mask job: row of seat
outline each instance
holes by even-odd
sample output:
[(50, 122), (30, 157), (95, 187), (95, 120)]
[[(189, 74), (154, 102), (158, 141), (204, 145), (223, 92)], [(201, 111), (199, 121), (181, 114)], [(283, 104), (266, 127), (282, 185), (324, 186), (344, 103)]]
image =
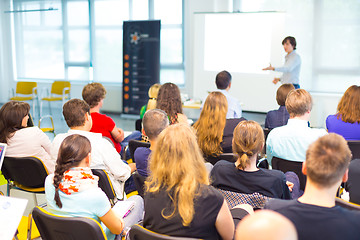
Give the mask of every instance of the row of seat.
[(49, 105), (50, 116), (51, 114), (51, 107), (50, 102), (58, 101), (62, 101), (62, 104), (64, 104), (66, 100), (70, 99), (70, 93), (71, 85), (69, 81), (54, 81), (51, 87), (51, 91), (46, 93), (46, 97), (39, 97), (39, 94), (36, 82), (22, 82), (17, 82), (15, 93), (13, 90), (10, 100), (21, 101), (32, 101), (32, 106), (33, 116), (35, 116), (35, 102), (38, 102), (39, 110), (39, 118), (42, 117), (42, 111), (43, 101), (47, 101)]

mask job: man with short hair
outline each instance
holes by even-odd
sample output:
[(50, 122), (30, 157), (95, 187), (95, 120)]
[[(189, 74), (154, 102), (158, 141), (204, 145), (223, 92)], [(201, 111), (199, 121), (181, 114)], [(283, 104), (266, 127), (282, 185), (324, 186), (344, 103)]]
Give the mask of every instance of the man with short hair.
[(360, 212), (348, 210), (335, 205), (335, 197), (341, 182), (346, 182), (348, 177), (348, 168), (351, 157), (351, 152), (346, 141), (342, 136), (332, 133), (320, 138), (310, 145), (306, 153), (306, 160), (303, 164), (303, 172), (307, 177), (306, 188), (303, 196), (296, 200), (289, 200), (285, 201), (276, 199), (270, 200), (265, 206), (266, 209), (270, 209), (278, 212), (286, 217), (293, 222), (298, 232), (299, 240), (312, 239), (325, 239), (329, 240), (342, 239), (352, 240), (359, 239), (360, 233)]
[(286, 99), (285, 106), (290, 116), (287, 125), (275, 128), (268, 135), (266, 143), (266, 147), (267, 159), (271, 162), (273, 156), (291, 161), (302, 162), (305, 160), (305, 154), (309, 145), (320, 137), (327, 134), (326, 129), (319, 129), (309, 128), (308, 123), (312, 107), (312, 97), (306, 90), (302, 89), (291, 90)]
[(143, 147), (139, 147), (135, 150), (134, 157), (135, 162), (138, 173), (146, 178), (148, 175), (148, 160), (150, 155), (152, 151), (155, 147), (157, 142), (157, 138), (160, 133), (169, 125), (169, 120), (167, 115), (165, 111), (158, 109), (153, 109), (147, 111), (144, 115), (142, 122), (143, 126), (142, 130), (144, 135), (148, 136), (150, 143), (150, 148)]
[(124, 182), (131, 176), (131, 170), (130, 166), (123, 162), (116, 150), (109, 141), (103, 139), (101, 133), (94, 133), (90, 132), (92, 125), (92, 119), (90, 113), (90, 107), (85, 101), (78, 99), (71, 99), (63, 105), (63, 114), (67, 124), (70, 129), (67, 133), (57, 134), (53, 141), (51, 148), (51, 157), (55, 162), (58, 155), (59, 148), (63, 140), (68, 136), (74, 134), (79, 134), (87, 137), (90, 141), (92, 150), (91, 153), (91, 158), (90, 167), (94, 169), (103, 169), (107, 172), (112, 183), (117, 196), (120, 200), (124, 197), (123, 193), (124, 189)]
[(242, 114), (242, 112), (240, 104), (238, 100), (230, 95), (229, 91), (231, 87), (231, 83), (232, 77), (230, 73), (224, 70), (224, 71), (219, 72), (216, 76), (216, 84), (218, 91), (219, 91), (225, 95), (228, 102), (228, 111), (226, 117), (228, 119), (237, 118), (241, 118)]

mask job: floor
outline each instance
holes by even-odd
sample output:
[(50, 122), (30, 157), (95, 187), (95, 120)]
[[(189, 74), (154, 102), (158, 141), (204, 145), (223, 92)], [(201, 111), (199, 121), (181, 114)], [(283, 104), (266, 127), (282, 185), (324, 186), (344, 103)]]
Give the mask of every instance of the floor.
[[(105, 113), (109, 116), (115, 121), (116, 125), (126, 131), (135, 131), (135, 122), (138, 116), (122, 116), (118, 113)], [(65, 121), (62, 117), (60, 106), (57, 108), (52, 109), (52, 116), (54, 121), (55, 131), (56, 134), (67, 132), (68, 128)], [(12, 190), (10, 196), (20, 198), (25, 198), (29, 201), (26, 209), (23, 216), (27, 216), (35, 205), (34, 200), (33, 194), (20, 191), (16, 190)], [(243, 112), (243, 117), (249, 120), (253, 120), (258, 122), (262, 125), (264, 125), (266, 115), (262, 113)], [(191, 119), (196, 120), (200, 114), (200, 110), (194, 109), (184, 109), (184, 113)], [(46, 201), (44, 194), (37, 194), (36, 198), (39, 204), (45, 203)], [(50, 120), (45, 118), (41, 123), (41, 127), (46, 127), (51, 126)], [(38, 116), (33, 117), (34, 125), (38, 126), (39, 119)], [(1, 185), (0, 190), (6, 195), (6, 185)], [(43, 109), (44, 115), (49, 115), (50, 113), (48, 109)], [(54, 138), (53, 134), (47, 134), (51, 140)]]

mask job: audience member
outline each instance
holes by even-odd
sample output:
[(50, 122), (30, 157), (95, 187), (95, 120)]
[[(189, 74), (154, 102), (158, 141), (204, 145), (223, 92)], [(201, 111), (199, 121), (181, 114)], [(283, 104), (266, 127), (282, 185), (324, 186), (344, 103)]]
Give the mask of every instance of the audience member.
[(156, 107), (158, 93), (161, 86), (162, 85), (157, 83), (155, 84), (154, 84), (149, 88), (148, 93), (149, 99), (147, 105), (145, 105), (141, 108), (140, 113), (140, 119), (143, 119), (143, 117), (146, 111), (148, 110), (155, 109)]
[(348, 168), (351, 158), (351, 152), (344, 138), (331, 132), (330, 134), (322, 137), (312, 143), (306, 153), (306, 160), (303, 164), (303, 172), (307, 177), (306, 188), (303, 196), (296, 200), (288, 201), (275, 199), (271, 200), (266, 204), (265, 208), (271, 209), (282, 214), (293, 222), (297, 230), (298, 234), (300, 240), (311, 239), (325, 239), (329, 240), (336, 239), (358, 239), (360, 235), (360, 212), (348, 210), (335, 205), (335, 197), (341, 182), (346, 182), (348, 175)]
[(188, 237), (206, 239), (219, 239), (218, 233), (222, 239), (232, 239), (234, 234), (234, 223), (228, 207), (222, 195), (215, 189), (209, 185), (209, 180), (201, 152), (197, 144), (196, 137), (192, 129), (187, 124), (175, 124), (164, 129), (158, 137), (158, 141), (153, 152), (149, 163), (150, 175), (145, 183), (146, 187), (145, 198), (145, 213), (143, 226), (148, 229), (155, 232), (172, 236)]
[(350, 202), (355, 203), (360, 205), (360, 159), (356, 159), (352, 160), (349, 166), (348, 180), (345, 184), (345, 189), (348, 193), (349, 191)]
[(312, 97), (305, 89), (296, 89), (289, 93), (285, 103), (287, 111), (289, 112), (290, 118), (288, 121), (287, 125), (275, 128), (269, 133), (266, 144), (267, 148), (266, 151), (267, 155), (267, 159), (271, 162), (273, 156), (288, 160), (289, 161), (303, 162), (305, 159), (305, 154), (308, 146), (318, 138), (328, 133), (325, 131), (327, 130), (310, 128), (308, 124), (312, 107)]
[(210, 93), (206, 99), (199, 118), (193, 126), (196, 131), (199, 146), (202, 151), (204, 156), (207, 160), (213, 164), (215, 164), (217, 160), (216, 157), (223, 153), (232, 153), (232, 143), (233, 131), (236, 126), (240, 121), (245, 120), (244, 118), (226, 119), (227, 110), (228, 108), (227, 101), (225, 95), (220, 92), (216, 91)]
[(121, 160), (120, 156), (110, 142), (102, 138), (101, 133), (94, 133), (90, 132), (92, 125), (92, 119), (90, 113), (90, 107), (85, 101), (78, 99), (71, 99), (63, 105), (63, 114), (67, 124), (70, 129), (67, 133), (58, 134), (54, 139), (51, 146), (51, 158), (55, 161), (57, 158), (60, 145), (65, 138), (70, 135), (77, 134), (83, 135), (90, 140), (92, 148), (92, 159), (90, 167), (94, 169), (105, 169), (108, 174), (113, 185), (118, 198), (121, 199), (125, 196), (123, 195), (124, 187), (124, 182), (130, 177), (131, 173), (136, 169), (135, 164), (130, 164), (128, 165)]
[(183, 113), (182, 109), (182, 105), (180, 91), (177, 85), (176, 85), (172, 83), (164, 83), (160, 88), (158, 94), (156, 106), (157, 109), (160, 109), (166, 112), (168, 116), (170, 123), (170, 124), (181, 123), (187, 123), (187, 118)]
[(30, 105), (28, 103), (15, 101), (10, 101), (3, 105), (0, 110), (0, 142), (7, 144), (7, 150), (5, 154), (8, 157), (26, 157), (33, 156), (39, 158), (45, 165), (49, 173), (54, 172), (55, 164), (52, 160), (51, 162), (50, 151), (51, 142), (45, 133), (37, 127), (27, 127), (29, 116)]
[(296, 229), (293, 223), (289, 220), (280, 214), (276, 212), (267, 210), (257, 210), (254, 214), (246, 216), (239, 224), (236, 229), (235, 240), (297, 240), (297, 234)]
[[(114, 239), (114, 234), (120, 234), (125, 228), (137, 223), (142, 219), (143, 209), (143, 199), (139, 196), (134, 196), (128, 199), (135, 202), (133, 210), (122, 220), (122, 216), (118, 216), (115, 211), (111, 209), (110, 203), (106, 195), (98, 186), (98, 177), (93, 175), (90, 168), (91, 156), (91, 146), (90, 142), (85, 136), (74, 134), (65, 138), (60, 146), (55, 173), (48, 176), (45, 182), (45, 191), (48, 210), (52, 213), (63, 216), (80, 217), (89, 217), (103, 223), (103, 227), (108, 239)], [(122, 201), (116, 204), (122, 204)]]
[[(233, 144), (233, 151), (238, 157), (237, 161), (234, 163), (222, 160), (217, 162), (211, 172), (212, 186), (221, 189), (229, 191), (247, 194), (251, 194), (256, 192), (266, 197), (277, 198), (290, 199), (290, 194), (285, 177), (284, 173), (277, 170), (270, 170), (261, 168), (257, 168), (256, 163), (257, 155), (261, 152), (264, 145), (264, 134), (260, 125), (253, 121), (243, 121), (238, 124), (234, 131)], [(287, 183), (291, 186), (293, 184)]]
[(326, 126), (329, 132), (333, 132), (341, 135), (347, 140), (360, 140), (360, 86), (354, 85), (348, 88), (342, 97), (337, 107), (337, 113), (334, 115), (329, 115), (326, 120)]
[(238, 100), (229, 94), (229, 91), (231, 87), (231, 83), (232, 77), (230, 73), (226, 71), (220, 71), (216, 76), (216, 85), (218, 90), (225, 95), (228, 103), (228, 108), (226, 116), (227, 119), (234, 118), (241, 118), (242, 114), (242, 112), (240, 104)]
[(167, 115), (163, 110), (157, 109), (152, 109), (147, 111), (144, 115), (143, 120), (143, 133), (149, 138), (150, 144), (150, 148), (143, 147), (139, 147), (135, 150), (134, 157), (135, 162), (138, 173), (143, 176), (148, 177), (148, 160), (151, 153), (156, 147), (157, 139), (158, 135), (169, 125), (169, 121)]
[(105, 89), (101, 83), (89, 83), (84, 87), (82, 92), (82, 96), (85, 102), (90, 106), (90, 110), (92, 121), (92, 127), (89, 132), (100, 133), (105, 137), (109, 138), (113, 143), (118, 153), (121, 153), (124, 148), (128, 145), (128, 141), (132, 139), (141, 140), (141, 133), (137, 131), (134, 132), (125, 138), (124, 137), (124, 131), (116, 126), (116, 125), (112, 118), (100, 113), (100, 109), (102, 108), (106, 93)]
[(287, 124), (289, 118), (289, 114), (285, 106), (285, 102), (289, 92), (295, 89), (293, 85), (288, 83), (280, 86), (277, 91), (276, 96), (276, 100), (279, 106), (280, 106), (278, 110), (273, 110), (268, 112), (266, 116), (265, 123), (265, 128), (271, 129), (282, 126)]

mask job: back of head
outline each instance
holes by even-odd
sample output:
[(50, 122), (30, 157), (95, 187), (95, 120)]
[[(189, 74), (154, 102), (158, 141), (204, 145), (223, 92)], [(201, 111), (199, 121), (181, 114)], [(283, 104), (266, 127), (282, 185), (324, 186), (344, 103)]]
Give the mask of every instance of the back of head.
[(318, 139), (310, 145), (306, 153), (306, 174), (309, 180), (313, 183), (321, 187), (325, 188), (330, 187), (339, 182), (347, 169), (349, 165), (351, 158), (351, 152), (346, 141), (343, 137), (335, 133), (331, 133)]
[[(199, 190), (200, 184), (209, 184), (208, 174), (206, 170), (203, 157), (197, 143), (195, 134), (191, 128), (186, 124), (179, 123), (170, 126), (164, 129), (157, 138), (157, 143), (153, 152), (149, 163), (150, 175), (148, 179), (145, 183), (147, 192), (157, 193), (161, 188), (172, 194), (173, 202), (181, 217), (184, 226), (188, 226), (192, 220), (194, 215), (194, 199)], [(162, 215), (166, 218), (170, 218), (174, 213), (168, 216)]]
[(296, 48), (296, 44), (297, 46), (296, 40), (295, 38), (291, 36), (287, 36), (287, 37), (283, 39), (282, 44), (283, 46), (288, 40), (289, 42), (293, 47), (294, 51)]
[(152, 140), (156, 139), (159, 134), (169, 125), (169, 121), (167, 115), (163, 110), (157, 109), (153, 109), (149, 110), (145, 113), (142, 121), (144, 130), (146, 135), (148, 136), (150, 140)]
[(155, 109), (156, 107), (157, 98), (159, 90), (161, 86), (162, 85), (157, 83), (155, 84), (154, 84), (149, 88), (148, 93), (149, 98), (146, 110)]
[(250, 163), (249, 157), (259, 153), (262, 149), (264, 145), (264, 133), (262, 128), (257, 122), (253, 121), (241, 121), (234, 130), (233, 135), (233, 139), (232, 146), (234, 154), (238, 155), (240, 162), (237, 168), (244, 170)]
[(338, 105), (337, 110), (338, 111), (337, 115), (338, 119), (341, 118), (343, 122), (356, 123), (354, 122), (360, 123), (360, 86), (354, 85), (352, 85), (352, 86), (348, 88), (342, 97)]
[(82, 96), (84, 100), (90, 107), (91, 108), (95, 107), (101, 100), (105, 98), (106, 92), (105, 88), (104, 87), (101, 83), (89, 83), (84, 87), (82, 92)]
[(226, 123), (226, 117), (228, 106), (227, 100), (224, 94), (220, 92), (211, 92), (206, 99), (198, 121), (193, 125), (197, 132), (198, 142), (200, 148), (204, 154), (209, 156), (212, 155), (216, 156), (222, 153), (222, 149), (220, 145), (223, 139), (223, 134)]
[(224, 71), (219, 72), (216, 76), (216, 85), (218, 89), (226, 89), (229, 85), (231, 81), (232, 77), (230, 73), (229, 72), (224, 70)]
[(311, 111), (313, 102), (312, 103), (312, 98), (310, 94), (306, 90), (302, 89), (297, 89), (289, 92), (285, 104), (287, 110), (291, 118), (292, 117), (296, 117), (305, 115), (308, 111)]
[(25, 116), (29, 114), (30, 106), (28, 103), (16, 101), (11, 101), (6, 103), (1, 107), (0, 112), (0, 142), (5, 143), (6, 143), (15, 131), (22, 128), (22, 121)]
[(294, 90), (295, 88), (293, 84), (291, 84), (285, 83), (287, 84), (282, 84), (278, 89), (276, 93), (276, 100), (279, 106), (285, 106), (285, 103), (288, 95), (290, 91)]
[(176, 117), (178, 113), (182, 113), (182, 105), (180, 93), (178, 86), (172, 83), (164, 83), (160, 88), (158, 94), (156, 108), (165, 111), (168, 115), (169, 117), (171, 122), (175, 121), (176, 122), (177, 117)]
[(74, 134), (65, 138), (61, 144), (59, 150), (54, 174), (54, 178), (53, 183), (56, 191), (54, 199), (58, 207), (62, 208), (62, 204), (59, 195), (58, 190), (59, 192), (59, 186), (65, 172), (70, 169), (77, 166), (88, 156), (91, 151), (91, 145), (89, 140), (85, 136)]
[(258, 210), (253, 214), (249, 215), (242, 219), (236, 229), (235, 239), (238, 240), (298, 240), (296, 228), (293, 223), (288, 219), (282, 215), (276, 212), (268, 210)]
[(86, 118), (86, 113), (90, 114), (90, 108), (88, 104), (84, 101), (79, 99), (72, 99), (70, 100), (64, 104), (63, 109), (63, 114), (66, 122), (69, 128), (84, 126)]

